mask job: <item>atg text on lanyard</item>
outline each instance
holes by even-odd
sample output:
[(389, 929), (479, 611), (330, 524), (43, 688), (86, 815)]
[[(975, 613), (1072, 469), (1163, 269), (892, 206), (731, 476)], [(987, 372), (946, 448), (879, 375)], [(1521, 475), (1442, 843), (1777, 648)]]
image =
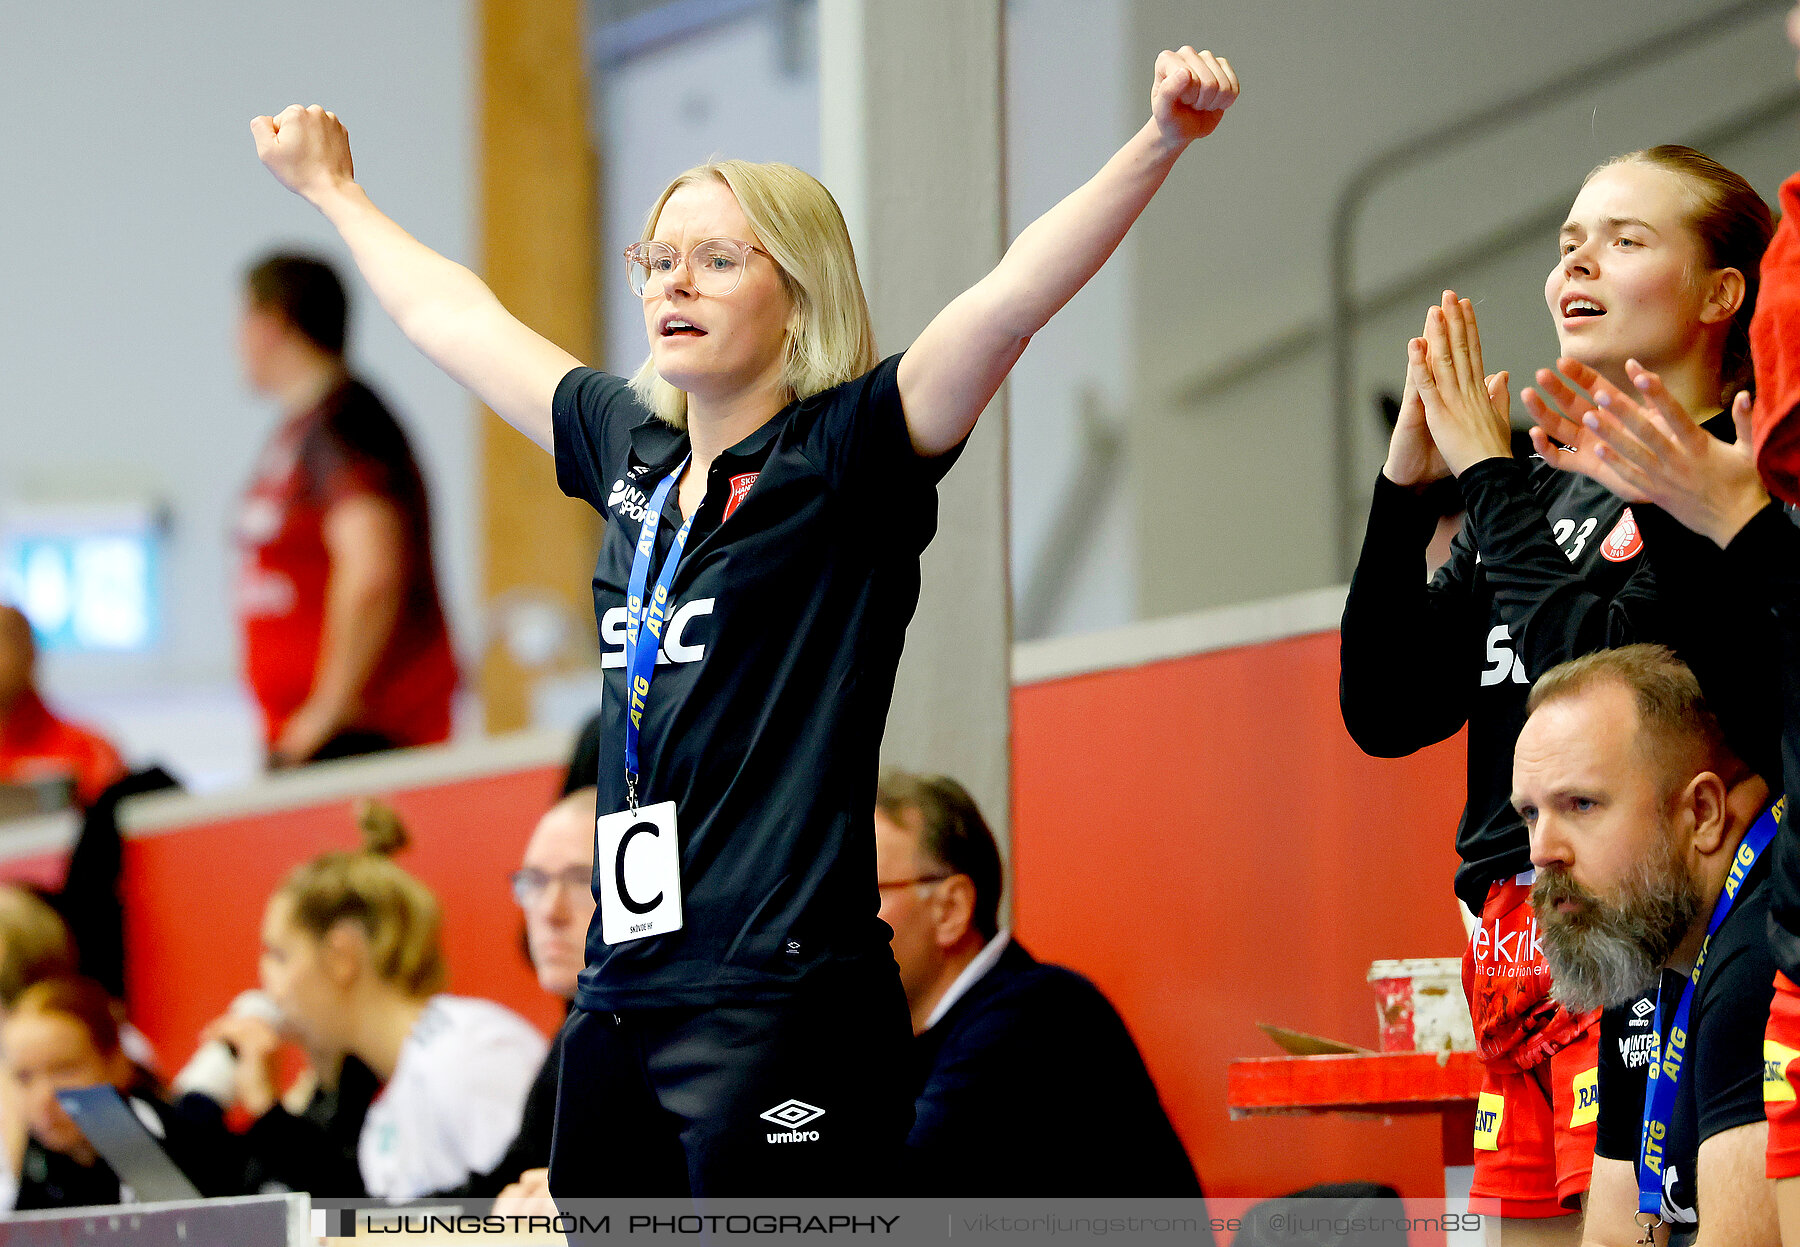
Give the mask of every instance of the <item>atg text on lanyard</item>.
[(1653, 1230), (1663, 1224), (1664, 1190), (1663, 1170), (1677, 1091), (1684, 1067), (1692, 998), (1707, 960), (1710, 943), (1732, 909), (1751, 870), (1777, 832), (1786, 802), (1785, 795), (1755, 822), (1739, 845), (1723, 890), (1714, 905), (1705, 940), (1686, 979), (1672, 1017), (1665, 1051), (1662, 1041), (1665, 1004), (1659, 987), (1651, 1060), (1643, 1113), (1638, 1170), (1639, 1198), (1637, 1222), (1644, 1231), (1643, 1243), (1653, 1242)]
[(603, 940), (614, 945), (682, 928), (679, 839), (674, 801), (639, 808), (640, 736), (675, 578), (695, 518), (690, 514), (679, 529), (655, 585), (646, 598), (662, 510), (688, 463), (686, 458), (656, 488), (645, 511), (628, 582), (624, 665), (626, 685), (624, 761), (628, 808), (596, 820), (596, 857)]

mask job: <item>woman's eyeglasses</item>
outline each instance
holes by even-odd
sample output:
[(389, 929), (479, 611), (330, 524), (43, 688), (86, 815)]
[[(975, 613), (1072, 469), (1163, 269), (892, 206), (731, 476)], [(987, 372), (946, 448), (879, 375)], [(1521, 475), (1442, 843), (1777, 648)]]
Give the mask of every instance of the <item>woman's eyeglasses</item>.
[(737, 240), (719, 238), (704, 240), (694, 245), (684, 258), (674, 247), (658, 242), (640, 242), (626, 249), (627, 277), (634, 294), (646, 298), (659, 296), (684, 261), (694, 290), (699, 294), (716, 297), (731, 293), (740, 283), (752, 252), (770, 255), (755, 245)]

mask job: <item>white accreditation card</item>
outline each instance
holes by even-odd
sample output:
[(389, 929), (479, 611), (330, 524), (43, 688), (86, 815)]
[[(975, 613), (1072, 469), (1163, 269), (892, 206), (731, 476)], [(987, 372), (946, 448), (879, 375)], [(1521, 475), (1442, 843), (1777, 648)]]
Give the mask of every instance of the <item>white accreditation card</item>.
[(610, 946), (680, 930), (683, 924), (680, 881), (680, 851), (674, 801), (669, 801), (599, 817), (596, 822), (596, 861), (601, 884), (600, 903), (603, 939)]

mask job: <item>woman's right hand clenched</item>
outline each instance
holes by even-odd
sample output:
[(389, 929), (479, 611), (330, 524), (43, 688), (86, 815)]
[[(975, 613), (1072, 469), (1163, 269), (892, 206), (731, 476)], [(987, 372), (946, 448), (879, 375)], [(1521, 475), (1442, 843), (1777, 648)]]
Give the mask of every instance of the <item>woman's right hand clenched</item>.
[(283, 185), (315, 204), (328, 192), (355, 179), (347, 130), (335, 114), (317, 105), (306, 107), (291, 105), (274, 116), (258, 116), (250, 122), (258, 157)]

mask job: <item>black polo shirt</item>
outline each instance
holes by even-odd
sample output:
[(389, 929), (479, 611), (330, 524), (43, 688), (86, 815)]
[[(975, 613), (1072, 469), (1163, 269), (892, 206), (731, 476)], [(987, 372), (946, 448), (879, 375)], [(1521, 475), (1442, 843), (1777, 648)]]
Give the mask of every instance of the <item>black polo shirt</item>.
[[(855, 380), (790, 405), (714, 461), (676, 579), (640, 739), (640, 803), (676, 802), (680, 835), (684, 925), (682, 930), (617, 945), (605, 944), (596, 909), (575, 1004), (594, 1011), (780, 999), (825, 969), (892, 962), (887, 929), (878, 922), (872, 823), (879, 748), (904, 638), (919, 592), (919, 556), (936, 530), (936, 485), (959, 452), (925, 460), (912, 449), (897, 388), (897, 355)], [(605, 677), (597, 781), (601, 814), (624, 809), (625, 592), (649, 494), (689, 454), (688, 436), (651, 416), (621, 378), (581, 367), (561, 380), (553, 402), (556, 468), (561, 489), (601, 510), (608, 522), (593, 581)], [(660, 573), (682, 519), (672, 490), (657, 535), (655, 570)]]
[[(1665, 1146), (1663, 1217), (1676, 1227), (1671, 1242), (1680, 1241), (1698, 1221), (1697, 1155), (1702, 1143), (1720, 1132), (1763, 1121), (1763, 1041), (1776, 969), (1765, 934), (1770, 896), (1770, 853), (1766, 849), (1750, 872), (1734, 906), (1713, 938), (1690, 1008), (1687, 1053)], [(1601, 1018), (1596, 1155), (1631, 1163), (1636, 1174), (1658, 988), (1606, 1011)], [(1664, 1010), (1662, 1040), (1664, 1044), (1687, 977), (1667, 968), (1659, 976)]]

